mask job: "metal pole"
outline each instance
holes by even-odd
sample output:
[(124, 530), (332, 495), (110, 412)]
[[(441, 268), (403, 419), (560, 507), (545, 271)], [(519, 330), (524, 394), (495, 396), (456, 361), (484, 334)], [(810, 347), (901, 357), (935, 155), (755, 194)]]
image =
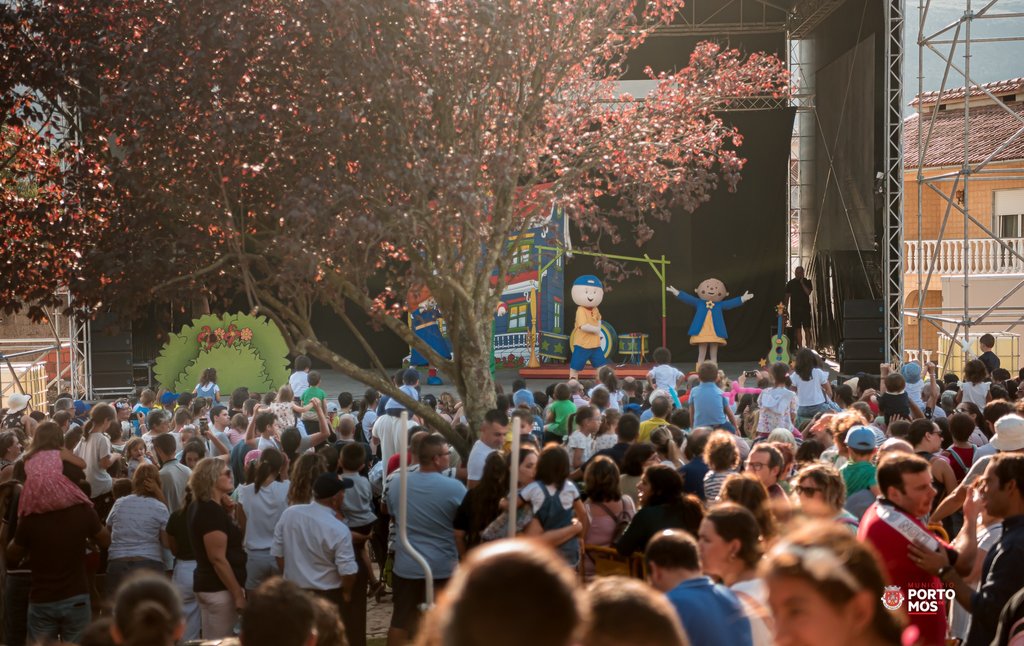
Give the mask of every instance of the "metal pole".
[(971, 258), (969, 252), (969, 221), (967, 216), (970, 205), (970, 155), (969, 142), (971, 87), (970, 71), (972, 11), (971, 6), (971, 0), (966, 0), (966, 7), (964, 15), (965, 25), (965, 39), (964, 56), (965, 60), (964, 77), (965, 94), (964, 105), (963, 136), (963, 206), (964, 214), (963, 223), (964, 267), (963, 302), (963, 325), (965, 344), (970, 344), (970, 328), (971, 324), (969, 308), (969, 277)]
[(429, 564), (425, 559), (410, 543), (407, 536), (408, 476), (408, 411), (403, 409), (400, 420), (400, 477), (398, 526), (400, 544), (424, 571), (425, 579), (425, 600), (421, 607), (424, 611), (432, 607), (434, 603), (434, 581), (432, 571)]
[(512, 442), (511, 447), (509, 480), (510, 484), (508, 499), (508, 511), (507, 534), (507, 538), (515, 538), (516, 534), (518, 498), (518, 477), (519, 459), (521, 438), (520, 437), (520, 418), (517, 416), (512, 418)]
[[(921, 320), (927, 294), (922, 283), (922, 277), (923, 263), (920, 258), (924, 248), (923, 239), (923, 177), (924, 155), (922, 131), (924, 114), (920, 101), (918, 105), (917, 134), (917, 150), (918, 154), (917, 167), (917, 233), (918, 247), (916, 252), (917, 256), (917, 280), (918, 302), (917, 337), (917, 347), (919, 356), (923, 356), (923, 326)], [(918, 48), (918, 97), (922, 97), (924, 90), (923, 61), (921, 43), (924, 32), (924, 24), (926, 13), (926, 0), (918, 0), (919, 15)]]

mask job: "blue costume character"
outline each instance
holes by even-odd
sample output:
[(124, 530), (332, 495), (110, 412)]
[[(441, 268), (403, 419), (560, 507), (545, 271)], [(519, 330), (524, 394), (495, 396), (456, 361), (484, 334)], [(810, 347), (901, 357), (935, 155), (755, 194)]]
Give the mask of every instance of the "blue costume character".
[(578, 306), (572, 338), (573, 349), (570, 361), (570, 379), (576, 378), (578, 372), (584, 368), (589, 360), (594, 369), (603, 366), (607, 360), (601, 348), (601, 317), (598, 307), (603, 300), (603, 285), (597, 277), (592, 275), (579, 276), (574, 282), (571, 291), (572, 300)]
[(709, 278), (700, 283), (696, 290), (697, 297), (670, 286), (666, 290), (683, 302), (695, 307), (696, 311), (689, 330), (691, 345), (699, 345), (698, 366), (706, 360), (717, 362), (717, 350), (720, 345), (726, 345), (728, 336), (723, 315), (724, 310), (733, 309), (753, 298), (752, 294), (745, 292), (742, 296), (724, 300), (728, 293), (723, 282), (714, 278)]
[[(436, 306), (436, 302), (432, 297), (420, 302), (419, 307), (411, 312), (411, 324), (416, 335), (441, 356), (450, 359), (452, 355), (452, 350), (450, 342), (441, 332), (440, 322), (443, 318)], [(410, 357), (410, 364), (414, 366), (426, 366), (430, 363), (417, 349), (413, 348)], [(438, 378), (435, 367), (429, 367), (427, 383), (431, 385), (440, 385), (442, 381)]]

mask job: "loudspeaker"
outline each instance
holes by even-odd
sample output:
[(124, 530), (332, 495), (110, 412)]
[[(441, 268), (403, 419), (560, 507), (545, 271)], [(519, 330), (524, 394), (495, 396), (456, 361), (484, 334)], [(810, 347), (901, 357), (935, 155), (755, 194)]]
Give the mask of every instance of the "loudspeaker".
[(848, 318), (843, 320), (843, 338), (848, 341), (852, 339), (884, 339), (884, 324), (881, 318), (859, 319), (861, 318)]
[(845, 360), (841, 366), (841, 372), (843, 375), (856, 376), (857, 373), (862, 373), (874, 375), (878, 375), (880, 361), (864, 360)]
[(844, 358), (847, 360), (874, 360), (880, 363), (884, 357), (884, 342), (882, 338), (869, 340), (844, 340), (843, 344), (844, 352)]
[(848, 300), (844, 302), (844, 319), (853, 318), (865, 319), (870, 318), (875, 318), (882, 319), (884, 316), (884, 311), (883, 302), (879, 300)]
[(114, 388), (134, 388), (133, 366), (133, 342), (130, 323), (121, 323), (110, 313), (99, 313), (91, 324), (90, 351), (91, 379), (92, 387), (101, 389)]

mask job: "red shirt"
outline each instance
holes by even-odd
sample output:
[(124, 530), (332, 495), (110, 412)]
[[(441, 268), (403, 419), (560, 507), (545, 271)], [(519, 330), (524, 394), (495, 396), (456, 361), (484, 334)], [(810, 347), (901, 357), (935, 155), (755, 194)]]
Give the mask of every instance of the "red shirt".
[[(969, 470), (972, 465), (976, 449), (974, 446), (963, 448), (954, 446), (950, 446), (945, 453), (954, 452), (961, 460), (964, 466)], [(964, 478), (967, 472), (960, 465), (958, 461), (950, 455), (948, 461), (959, 484)]]
[[(866, 511), (860, 523), (858, 531), (858, 540), (870, 542), (879, 554), (890, 585), (900, 586), (904, 596), (903, 610), (906, 611), (907, 588), (933, 588), (940, 589), (946, 587), (940, 579), (922, 569), (911, 561), (908, 552), (910, 541), (894, 528), (878, 517), (877, 506), (881, 503), (875, 502)], [(920, 630), (922, 643), (931, 646), (944, 646), (947, 627), (945, 600), (939, 599), (939, 612), (920, 614), (908, 614), (909, 622)], [(942, 547), (951, 552), (950, 557), (951, 563), (955, 562), (956, 552), (946, 543), (939, 538), (935, 537)], [(907, 514), (915, 524), (927, 531), (927, 527), (916, 518)], [(878, 590), (879, 596), (884, 591)]]

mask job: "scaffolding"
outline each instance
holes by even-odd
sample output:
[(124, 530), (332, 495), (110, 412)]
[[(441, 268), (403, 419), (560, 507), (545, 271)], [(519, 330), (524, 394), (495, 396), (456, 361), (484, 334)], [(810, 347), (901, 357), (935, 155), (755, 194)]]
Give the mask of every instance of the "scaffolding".
[[(918, 86), (916, 134), (917, 223), (916, 244), (904, 245), (892, 230), (886, 252), (906, 251), (908, 266), (900, 258), (900, 274), (917, 275), (917, 304), (906, 304), (903, 314), (917, 320), (917, 338), (909, 340), (917, 350), (907, 352), (909, 358), (924, 357), (926, 352), (924, 337), (925, 323), (935, 328), (939, 337), (967, 352), (972, 338), (971, 330), (980, 325), (1004, 327), (1007, 332), (1024, 322), (1024, 310), (1006, 304), (1024, 285), (1024, 249), (1019, 240), (1006, 240), (995, 229), (995, 213), (988, 223), (982, 219), (987, 206), (971, 199), (971, 187), (977, 182), (1016, 180), (1024, 188), (1024, 162), (1019, 158), (990, 169), (992, 162), (1024, 135), (1024, 110), (1015, 110), (997, 94), (999, 83), (979, 84), (972, 69), (982, 68), (986, 59), (979, 56), (982, 51), (991, 60), (1001, 53), (998, 44), (1024, 40), (1024, 36), (1004, 35), (990, 37), (977, 31), (1005, 22), (1010, 29), (1004, 33), (1020, 33), (1009, 21), (1024, 19), (1024, 13), (1000, 9), (1000, 0), (981, 1), (964, 0), (963, 12), (957, 20), (930, 31), (926, 22), (934, 0), (918, 0)], [(944, 107), (943, 100), (962, 100), (962, 150), (953, 168), (940, 170), (928, 162), (928, 152), (934, 144), (935, 125)], [(972, 114), (982, 102), (1006, 113), (1016, 129), (1000, 141), (991, 142), (992, 150), (980, 158), (971, 148), (971, 137), (980, 135), (972, 125)], [(947, 276), (956, 270), (963, 279), (963, 304), (927, 307), (927, 293), (940, 265)], [(971, 276), (1008, 273), (1017, 283), (992, 304), (971, 305)], [(925, 195), (937, 194), (943, 213), (936, 240), (924, 240)], [(938, 92), (924, 91), (925, 57), (937, 57), (944, 67)], [(949, 248), (959, 255), (950, 263)], [(954, 353), (948, 351), (943, 362), (943, 368)], [(950, 88), (962, 79), (962, 87)], [(890, 281), (895, 287), (895, 277), (890, 273)], [(894, 6), (901, 0), (890, 0)]]
[[(88, 346), (89, 324), (56, 308), (45, 310), (45, 323), (51, 332), (51, 336), (34, 338), (10, 338), (0, 339), (0, 368), (6, 368), (6, 372), (0, 372), (0, 399), (4, 400), (11, 395), (17, 393), (46, 396), (51, 391), (55, 393), (68, 392), (75, 398), (86, 398), (89, 394), (88, 373)], [(54, 377), (46, 379), (41, 388), (32, 388), (30, 384), (33, 376), (40, 367), (46, 365), (48, 356), (54, 356)], [(59, 294), (64, 301), (64, 310), (70, 310), (70, 295), (66, 290)], [(40, 398), (33, 399), (32, 406), (37, 407), (45, 404)]]

